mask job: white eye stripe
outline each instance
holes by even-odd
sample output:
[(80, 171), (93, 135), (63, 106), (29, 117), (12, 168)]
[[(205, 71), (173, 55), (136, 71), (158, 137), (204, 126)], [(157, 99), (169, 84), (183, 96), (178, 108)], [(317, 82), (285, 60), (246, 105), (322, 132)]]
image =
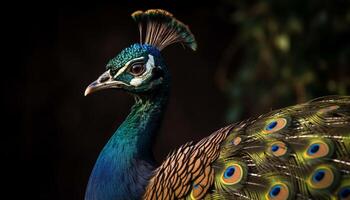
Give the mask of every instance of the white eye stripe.
[(126, 64), (125, 66), (124, 66), (120, 69), (118, 71), (115, 75), (114, 78), (118, 77), (118, 76), (126, 70), (127, 66)]
[(132, 66), (138, 64), (144, 64), (144, 62), (140, 61), (136, 61), (130, 64), (130, 66)]

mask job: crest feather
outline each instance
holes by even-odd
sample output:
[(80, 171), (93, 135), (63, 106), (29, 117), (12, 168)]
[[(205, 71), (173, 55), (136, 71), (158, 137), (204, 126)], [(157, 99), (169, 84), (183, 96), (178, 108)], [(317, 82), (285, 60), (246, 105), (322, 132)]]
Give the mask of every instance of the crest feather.
[(169, 45), (178, 42), (184, 44), (193, 50), (196, 50), (197, 44), (193, 35), (188, 27), (180, 21), (175, 18), (172, 14), (164, 10), (158, 9), (152, 9), (145, 11), (136, 11), (131, 15), (134, 20), (138, 23), (140, 35), (140, 43), (143, 44), (143, 28), (146, 24), (144, 43), (149, 44), (159, 49), (160, 51)]

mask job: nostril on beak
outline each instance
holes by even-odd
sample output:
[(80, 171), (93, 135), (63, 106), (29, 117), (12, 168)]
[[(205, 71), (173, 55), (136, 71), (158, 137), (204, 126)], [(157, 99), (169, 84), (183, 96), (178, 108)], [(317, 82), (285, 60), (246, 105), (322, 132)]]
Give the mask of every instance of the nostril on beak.
[(99, 82), (101, 83), (105, 82), (109, 80), (109, 76), (102, 76), (101, 78), (100, 76)]

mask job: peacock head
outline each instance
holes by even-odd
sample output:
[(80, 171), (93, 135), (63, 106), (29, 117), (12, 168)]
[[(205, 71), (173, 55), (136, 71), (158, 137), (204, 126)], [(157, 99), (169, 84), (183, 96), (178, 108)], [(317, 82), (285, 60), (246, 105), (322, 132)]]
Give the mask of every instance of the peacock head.
[[(189, 47), (193, 50), (196, 50), (197, 45), (193, 35), (187, 26), (173, 17), (172, 14), (166, 11), (158, 9), (144, 11), (137, 11), (132, 14), (133, 19), (139, 24), (140, 38), (140, 43), (137, 43), (130, 46), (121, 51), (118, 55), (109, 61), (107, 65), (107, 71), (102, 74), (99, 78), (88, 86), (85, 91), (85, 96), (96, 91), (112, 88), (122, 89), (135, 94), (151, 93), (161, 86), (168, 85), (169, 79), (169, 74), (161, 55), (160, 51), (170, 44), (179, 42)], [(143, 42), (143, 24), (146, 24), (145, 42)]]
[(112, 88), (122, 89), (132, 93), (144, 93), (152, 91), (168, 81), (168, 73), (159, 50), (152, 45), (144, 44), (134, 44), (123, 50), (115, 57), (109, 61), (106, 67), (108, 69), (99, 78), (88, 86), (85, 92), (85, 95), (100, 90)]

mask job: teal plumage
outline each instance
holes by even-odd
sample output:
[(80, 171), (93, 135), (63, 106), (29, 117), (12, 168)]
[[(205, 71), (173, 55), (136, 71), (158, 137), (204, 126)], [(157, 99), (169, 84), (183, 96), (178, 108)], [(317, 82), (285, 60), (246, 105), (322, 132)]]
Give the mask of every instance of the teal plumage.
[(161, 122), (162, 116), (161, 111), (166, 106), (167, 96), (167, 91), (162, 92), (160, 91), (159, 95), (153, 98), (139, 100), (133, 107), (130, 113), (124, 122), (119, 127), (105, 146), (99, 156), (96, 162), (90, 177), (85, 196), (85, 200), (99, 200), (122, 199), (138, 199), (142, 195), (154, 168), (154, 160), (152, 154), (152, 147), (155, 135)]
[(165, 10), (156, 10), (138, 11), (132, 14), (133, 19), (139, 24), (140, 42), (125, 49), (107, 63), (107, 71), (87, 87), (85, 95), (101, 90), (110, 88), (123, 90), (135, 96), (135, 103), (130, 114), (117, 130), (102, 151), (90, 176), (85, 198), (87, 200), (101, 199), (105, 200), (118, 199), (267, 199), (275, 200), (290, 199), (350, 199), (350, 96), (332, 96), (324, 97), (305, 103), (273, 111), (266, 114), (224, 127), (196, 143), (191, 142), (184, 145), (172, 153), (158, 167), (154, 162), (151, 150), (153, 142), (160, 125), (167, 102), (170, 85), (170, 75), (160, 51), (170, 44), (180, 42), (195, 51), (198, 46), (189, 28)]

